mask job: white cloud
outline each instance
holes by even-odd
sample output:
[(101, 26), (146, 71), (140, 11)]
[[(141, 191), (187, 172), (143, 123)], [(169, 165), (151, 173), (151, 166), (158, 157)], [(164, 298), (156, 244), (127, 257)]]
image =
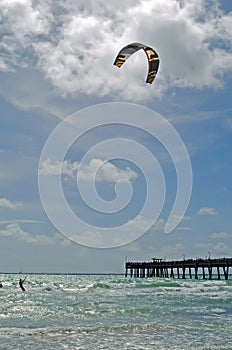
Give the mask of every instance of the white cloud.
[(0, 207), (2, 207), (12, 209), (16, 209), (22, 207), (22, 203), (20, 202), (14, 202), (4, 197), (3, 197), (1, 198), (0, 199)]
[[(106, 236), (106, 232), (98, 231), (97, 226), (96, 229), (80, 232), (80, 230), (77, 234), (69, 235), (68, 238), (75, 242), (88, 246), (93, 247), (109, 247), (122, 246), (128, 243), (134, 242), (139, 236), (134, 234), (137, 232), (141, 232), (141, 236), (144, 231), (144, 227), (151, 227), (153, 223), (153, 219), (147, 219), (140, 215), (138, 215), (135, 219), (130, 221), (130, 227), (124, 227), (118, 230), (118, 234), (110, 235)], [(151, 230), (158, 233), (161, 233), (157, 231), (163, 230), (165, 223), (164, 219), (158, 219)]]
[(174, 230), (179, 231), (192, 231), (192, 228), (187, 226), (176, 226), (178, 227)]
[(26, 41), (29, 40), (25, 36), (32, 34), (44, 34), (48, 33), (50, 25), (54, 17), (49, 13), (49, 7), (45, 6), (45, 2), (41, 1), (37, 4), (33, 4), (31, 0), (1, 0), (2, 15), (5, 21), (5, 26), (8, 26), (9, 31), (17, 37), (18, 39)]
[(46, 223), (43, 221), (35, 220), (31, 219), (16, 219), (12, 220), (0, 220), (0, 224), (4, 224), (19, 223), (27, 224), (30, 223), (28, 224), (35, 223), (35, 224)]
[[(167, 89), (175, 87), (192, 87), (196, 88), (211, 87), (216, 88), (223, 85), (223, 74), (229, 72), (232, 68), (232, 62), (230, 49), (232, 38), (231, 32), (232, 18), (231, 13), (225, 14), (219, 9), (219, 1), (213, 0), (210, 6), (203, 0), (198, 0), (194, 2), (174, 0), (164, 1), (143, 0), (136, 2), (129, 0), (123, 2), (87, 1), (80, 1), (73, 3), (68, 0), (64, 2), (48, 2), (41, 0), (34, 2), (27, 0), (1, 0), (1, 7), (4, 20), (1, 28), (3, 35), (0, 46), (4, 59), (0, 64), (0, 68), (4, 71), (22, 66), (37, 67), (62, 95), (74, 95), (83, 93), (88, 95), (105, 96), (134, 100), (148, 99), (161, 96)], [(114, 59), (121, 46), (134, 41), (140, 41), (154, 47), (159, 53), (161, 60), (160, 70), (154, 84), (150, 86), (145, 83), (147, 65), (143, 54), (138, 53), (119, 70), (113, 66)]]
[(0, 71), (6, 72), (10, 70), (9, 69), (8, 66), (3, 57), (0, 57)]
[(58, 161), (53, 161), (49, 159), (46, 159), (41, 165), (40, 170), (39, 170), (41, 175), (53, 176), (58, 175), (66, 175), (70, 177), (74, 177), (74, 174), (77, 170), (79, 165), (78, 162), (71, 163), (71, 161), (67, 160), (62, 161), (64, 162)]
[[(175, 243), (177, 244), (170, 245), (166, 245), (164, 246), (160, 249), (158, 257), (160, 258), (167, 257), (167, 259), (182, 259), (183, 255), (183, 254), (186, 250), (186, 246), (184, 244), (180, 243)], [(154, 250), (155, 252), (155, 248), (154, 246)]]
[(183, 216), (173, 215), (173, 217), (174, 219), (179, 221), (180, 219), (180, 223), (175, 229), (175, 231), (191, 231), (192, 229), (191, 227), (187, 226), (181, 226), (181, 224), (185, 223), (183, 222), (188, 222), (192, 220), (193, 219), (189, 216)]
[(228, 245), (223, 242), (219, 242), (215, 245), (211, 243), (198, 243), (193, 246), (196, 248), (199, 255), (199, 249), (202, 250), (203, 254), (205, 254), (205, 252), (210, 252), (211, 258), (215, 257), (224, 256), (231, 256), (231, 246)]
[(199, 252), (199, 248), (200, 249), (207, 252), (209, 250), (213, 250), (214, 248), (214, 246), (210, 243), (206, 243), (202, 242), (204, 243), (198, 243), (194, 244), (194, 247), (198, 249)]
[(152, 228), (148, 231), (159, 231), (164, 229), (165, 224), (165, 220), (161, 218), (157, 219), (157, 220), (153, 225), (154, 220), (145, 218), (143, 216), (139, 215), (130, 223), (134, 224), (130, 227), (130, 229), (132, 232), (136, 229), (137, 230), (141, 230), (141, 232), (143, 231), (144, 227), (150, 226)]
[(114, 183), (120, 180), (122, 180), (129, 181), (134, 179), (138, 176), (137, 175), (134, 171), (129, 168), (124, 169), (120, 169), (110, 162), (106, 162), (100, 159), (93, 159), (89, 162), (88, 166), (83, 167), (81, 171), (79, 173), (79, 177), (84, 180), (88, 180), (92, 179), (96, 177), (96, 181), (103, 182), (109, 182)]
[(15, 239), (22, 241), (29, 244), (53, 244), (55, 240), (45, 235), (41, 235), (35, 234), (35, 235), (23, 230), (18, 223), (11, 223), (7, 225), (6, 225), (5, 229), (0, 230), (0, 237), (3, 237)]
[(217, 215), (217, 212), (215, 208), (209, 207), (203, 207), (199, 209), (198, 214), (203, 216), (207, 215), (212, 216)]
[(40, 173), (42, 175), (52, 175), (50, 176), (59, 175), (66, 175), (74, 179), (78, 170), (78, 175), (81, 180), (90, 181), (88, 180), (94, 179), (100, 182), (110, 182), (114, 183), (120, 180), (130, 180), (135, 179), (137, 175), (134, 171), (129, 168), (124, 169), (120, 169), (110, 162), (106, 162), (100, 159), (92, 159), (87, 166), (83, 166), (79, 171), (79, 162), (72, 162), (68, 160), (64, 160), (63, 162), (57, 161), (53, 161), (48, 159), (41, 164)]
[(80, 242), (85, 245), (88, 246), (92, 247), (93, 246), (99, 247), (102, 245), (103, 248), (105, 245), (104, 235), (101, 233), (97, 231), (86, 231), (82, 233), (78, 233), (76, 236), (75, 234), (69, 237), (71, 241), (79, 243)]
[(214, 249), (217, 254), (226, 255), (232, 256), (231, 255), (231, 246), (228, 246), (230, 245), (223, 243), (225, 242), (218, 242), (216, 246), (215, 245)]
[(223, 239), (232, 238), (232, 233), (224, 232), (214, 232), (210, 234), (209, 237), (215, 239)]
[[(163, 234), (164, 228), (166, 223), (164, 219), (160, 218), (154, 223), (154, 219), (149, 219), (139, 214), (135, 219), (128, 221), (129, 226), (123, 228), (123, 230), (119, 230), (117, 235), (115, 235), (111, 238), (106, 236), (104, 233), (97, 230), (90, 231), (78, 232), (79, 233), (68, 237), (75, 242), (83, 244), (88, 246), (94, 246), (101, 247), (99, 246), (106, 247), (106, 240), (108, 240), (109, 246), (122, 246), (128, 243), (130, 243), (128, 250), (137, 251), (140, 249), (136, 244), (136, 240), (142, 236), (142, 235), (147, 231), (143, 229), (148, 226), (148, 232), (154, 234), (158, 235)], [(180, 226), (175, 230), (181, 230), (188, 231), (192, 229), (188, 227), (184, 227)], [(141, 236), (135, 235), (135, 232), (141, 232)]]

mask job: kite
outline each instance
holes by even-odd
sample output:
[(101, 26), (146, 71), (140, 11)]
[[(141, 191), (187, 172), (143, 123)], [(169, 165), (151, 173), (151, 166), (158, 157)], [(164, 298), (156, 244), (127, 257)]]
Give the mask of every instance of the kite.
[(131, 43), (120, 50), (113, 64), (119, 68), (120, 68), (128, 58), (136, 52), (141, 49), (143, 49), (146, 54), (148, 61), (148, 72), (146, 82), (152, 84), (152, 83), (155, 78), (158, 71), (159, 65), (159, 57), (155, 50), (152, 48), (140, 43)]

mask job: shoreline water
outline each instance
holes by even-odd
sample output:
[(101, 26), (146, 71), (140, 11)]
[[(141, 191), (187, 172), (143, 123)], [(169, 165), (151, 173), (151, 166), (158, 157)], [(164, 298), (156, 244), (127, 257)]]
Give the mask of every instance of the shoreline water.
[(1, 349), (7, 350), (20, 349), (29, 350), (68, 349), (72, 350), (81, 349), (137, 349), (182, 350), (231, 349), (232, 337), (232, 280), (199, 280), (164, 278), (126, 278), (122, 275), (108, 275), (58, 274), (28, 275), (25, 285), (26, 292), (22, 292), (18, 285), (18, 278), (22, 274), (5, 274), (5, 285), (0, 292), (0, 337)]

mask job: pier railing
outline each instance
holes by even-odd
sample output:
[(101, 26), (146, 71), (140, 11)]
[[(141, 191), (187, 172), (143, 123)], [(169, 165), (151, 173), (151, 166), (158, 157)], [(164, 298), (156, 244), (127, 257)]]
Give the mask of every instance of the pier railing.
[(168, 278), (168, 277), (185, 279), (185, 277), (198, 279), (201, 274), (203, 279), (211, 279), (216, 274), (218, 281), (223, 276), (226, 281), (229, 277), (229, 268), (232, 267), (232, 258), (206, 259), (197, 258), (199, 259), (191, 259), (171, 261), (167, 261), (160, 259), (153, 259), (152, 261), (144, 262), (126, 262), (125, 267), (125, 276), (136, 277), (163, 277)]

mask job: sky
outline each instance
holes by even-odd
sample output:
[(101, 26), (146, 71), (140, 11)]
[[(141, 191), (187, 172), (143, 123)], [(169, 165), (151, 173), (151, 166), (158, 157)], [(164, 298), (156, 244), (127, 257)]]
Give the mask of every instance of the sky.
[[(128, 0), (108, 1), (98, 0), (62, 1), (0, 0), (0, 111), (0, 272), (22, 272), (123, 273), (125, 261), (148, 261), (155, 257), (167, 259), (232, 257), (232, 161), (231, 73), (232, 69), (232, 8), (230, 0), (206, 0)], [(139, 42), (156, 49), (160, 59), (159, 70), (153, 84), (146, 84), (147, 64), (143, 50), (136, 53), (119, 69), (113, 65), (116, 55), (123, 46), (134, 42)]]

